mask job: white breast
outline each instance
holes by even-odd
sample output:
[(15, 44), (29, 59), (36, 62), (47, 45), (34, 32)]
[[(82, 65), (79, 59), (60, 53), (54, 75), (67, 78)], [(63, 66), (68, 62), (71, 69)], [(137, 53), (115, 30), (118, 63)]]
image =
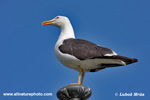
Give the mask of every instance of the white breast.
[(56, 43), (54, 51), (55, 51), (56, 58), (65, 66), (73, 69), (78, 70), (78, 65), (79, 67), (80, 60), (75, 57), (71, 55), (62, 53), (59, 49), (58, 47), (63, 43)]

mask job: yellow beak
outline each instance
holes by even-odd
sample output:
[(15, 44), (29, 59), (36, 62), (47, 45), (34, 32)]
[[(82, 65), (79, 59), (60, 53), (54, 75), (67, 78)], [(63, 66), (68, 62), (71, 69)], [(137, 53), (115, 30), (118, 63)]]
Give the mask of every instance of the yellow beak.
[(56, 20), (51, 20), (49, 21), (45, 21), (41, 24), (44, 25), (51, 25), (53, 21), (54, 22)]

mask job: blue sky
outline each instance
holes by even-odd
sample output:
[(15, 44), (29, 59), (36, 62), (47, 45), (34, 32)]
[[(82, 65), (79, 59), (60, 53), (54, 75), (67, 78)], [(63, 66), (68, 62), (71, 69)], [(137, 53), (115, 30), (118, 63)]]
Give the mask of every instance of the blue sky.
[[(85, 78), (83, 84), (91, 88), (93, 93), (89, 100), (149, 100), (150, 96), (149, 94), (150, 90), (149, 83), (150, 85), (149, 76), (150, 76), (149, 57), (150, 45), (149, 47), (150, 39), (150, 0), (105, 0), (94, 0), (90, 1), (84, 0), (24, 0), (6, 0), (0, 2), (0, 73), (0, 100), (57, 100), (56, 93), (58, 89), (70, 83), (77, 82), (78, 76), (78, 72), (68, 68), (62, 65), (56, 58), (54, 52), (54, 47), (60, 32), (59, 28), (52, 26), (42, 26), (42, 22), (53, 18), (58, 15), (67, 16), (70, 20), (74, 28), (75, 33), (77, 38), (85, 39), (93, 42), (102, 46), (110, 48), (120, 55), (138, 59), (140, 62), (125, 66), (105, 69), (95, 73), (86, 73)], [(4, 97), (2, 94), (5, 92), (23, 92), (30, 93), (34, 92), (49, 93), (53, 93), (53, 96), (45, 97)], [(119, 93), (121, 92), (133, 93), (136, 92), (141, 93), (145, 93), (145, 97), (121, 97), (115, 96), (115, 93)]]

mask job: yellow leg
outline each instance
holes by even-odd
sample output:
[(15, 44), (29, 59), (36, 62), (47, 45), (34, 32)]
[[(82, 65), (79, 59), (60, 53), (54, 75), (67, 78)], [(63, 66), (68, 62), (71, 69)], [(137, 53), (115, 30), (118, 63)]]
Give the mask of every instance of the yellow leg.
[(79, 72), (78, 83), (72, 83), (68, 85), (80, 84), (81, 84), (80, 80), (81, 82), (81, 76), (82, 70), (80, 66), (79, 67)]
[(83, 72), (82, 71), (82, 75), (81, 86), (83, 83), (83, 81), (85, 73)]
[(81, 77), (82, 70), (80, 66), (79, 68), (79, 72), (78, 83), (76, 84), (80, 84), (81, 82), (80, 83)]

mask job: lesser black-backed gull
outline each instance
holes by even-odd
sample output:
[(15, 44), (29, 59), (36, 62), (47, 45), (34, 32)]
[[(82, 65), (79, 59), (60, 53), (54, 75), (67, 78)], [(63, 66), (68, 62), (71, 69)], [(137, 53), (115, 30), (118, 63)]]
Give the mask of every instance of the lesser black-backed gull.
[[(75, 39), (74, 31), (72, 26), (68, 18), (64, 16), (58, 16), (53, 19), (48, 21), (45, 21), (41, 24), (46, 25), (53, 25), (61, 29), (61, 32), (55, 47), (54, 51), (57, 58), (63, 65), (68, 67), (69, 68), (79, 71), (79, 75), (78, 82), (77, 84), (81, 84), (83, 83), (83, 79), (86, 72), (96, 72), (105, 68), (119, 66), (127, 65), (139, 61), (136, 59), (130, 58), (118, 55), (112, 50), (104, 47), (102, 47), (86, 40), (80, 39)], [(82, 78), (80, 81), (81, 75), (82, 73)]]

